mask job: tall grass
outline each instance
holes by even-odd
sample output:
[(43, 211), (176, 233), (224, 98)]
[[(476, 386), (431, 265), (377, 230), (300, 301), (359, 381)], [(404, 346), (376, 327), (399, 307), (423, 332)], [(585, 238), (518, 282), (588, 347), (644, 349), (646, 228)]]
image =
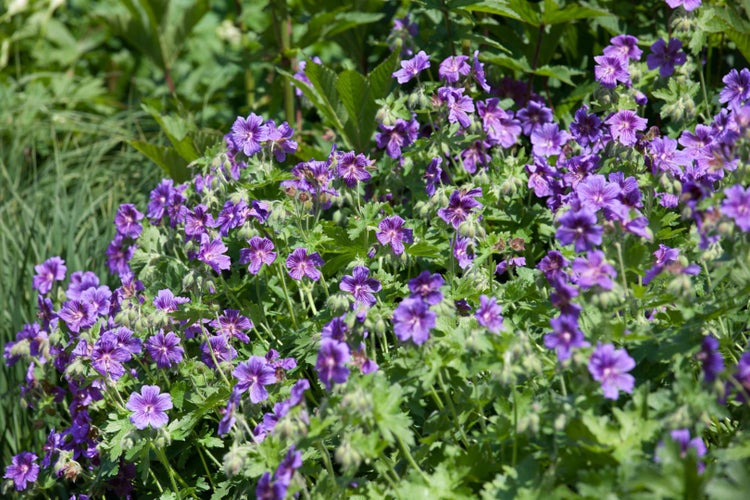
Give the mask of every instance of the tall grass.
[[(36, 295), (31, 287), (35, 265), (57, 254), (66, 260), (69, 273), (78, 270), (92, 270), (103, 278), (108, 276), (105, 251), (114, 234), (113, 217), (118, 206), (125, 202), (141, 203), (161, 175), (157, 167), (124, 142), (141, 135), (137, 124), (143, 117), (140, 112), (126, 111), (113, 112), (113, 107), (88, 110), (80, 104), (91, 97), (79, 90), (91, 81), (74, 82), (79, 95), (57, 91), (51, 87), (60, 83), (52, 80), (68, 78), (62, 73), (0, 86), (0, 171), (0, 304), (0, 343), (7, 343), (25, 323), (36, 320)], [(7, 368), (3, 363), (0, 373), (0, 420), (2, 435), (0, 449), (0, 465), (7, 465), (14, 454), (24, 450), (35, 430), (19, 404), (19, 388), (25, 372), (19, 366)]]

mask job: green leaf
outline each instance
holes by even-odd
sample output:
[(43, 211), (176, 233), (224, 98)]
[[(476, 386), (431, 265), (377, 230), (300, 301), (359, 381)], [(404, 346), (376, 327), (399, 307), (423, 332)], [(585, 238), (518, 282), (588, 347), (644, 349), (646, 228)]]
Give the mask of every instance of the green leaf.
[(188, 162), (183, 159), (175, 149), (148, 143), (143, 141), (132, 140), (128, 142), (131, 146), (143, 154), (155, 163), (164, 171), (166, 175), (178, 182), (183, 182), (189, 179), (190, 175), (187, 166)]
[(557, 79), (564, 83), (572, 86), (575, 85), (571, 79), (571, 76), (583, 74), (584, 72), (564, 66), (557, 65), (555, 66), (543, 66), (533, 71), (535, 75), (545, 76)]
[(493, 14), (527, 23), (536, 27), (540, 26), (541, 22), (541, 17), (539, 12), (531, 6), (531, 3), (526, 0), (487, 0), (462, 7), (469, 12), (481, 12)]
[(374, 118), (377, 108), (373, 98), (370, 94), (369, 84), (364, 76), (354, 70), (346, 70), (339, 74), (336, 83), (336, 88), (343, 104), (347, 111), (348, 117), (346, 124), (349, 130), (349, 134), (353, 141), (352, 145), (358, 151), (364, 150), (364, 142), (368, 141), (374, 130)]
[(581, 5), (578, 3), (572, 3), (562, 8), (558, 8), (558, 4), (553, 0), (545, 0), (544, 7), (544, 11), (541, 17), (541, 22), (546, 25), (552, 25), (559, 24), (581, 19), (587, 19), (606, 16), (611, 14), (606, 10), (593, 8)]

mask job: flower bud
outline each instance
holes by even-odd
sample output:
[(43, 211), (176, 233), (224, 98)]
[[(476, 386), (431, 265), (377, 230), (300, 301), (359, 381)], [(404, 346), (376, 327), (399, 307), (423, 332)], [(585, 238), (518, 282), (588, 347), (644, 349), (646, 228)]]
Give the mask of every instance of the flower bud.
[(344, 440), (336, 450), (334, 456), (337, 462), (342, 466), (345, 471), (353, 471), (359, 466), (362, 460), (362, 456), (353, 448), (348, 440)]
[(247, 452), (244, 447), (234, 447), (224, 456), (223, 465), (224, 471), (227, 477), (231, 478), (239, 474), (245, 466), (245, 457)]

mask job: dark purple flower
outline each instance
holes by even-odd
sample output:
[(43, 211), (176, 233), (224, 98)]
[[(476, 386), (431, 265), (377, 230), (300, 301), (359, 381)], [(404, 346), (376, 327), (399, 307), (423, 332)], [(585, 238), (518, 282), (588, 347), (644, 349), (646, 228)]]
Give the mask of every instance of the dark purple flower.
[(213, 240), (212, 241), (206, 233), (201, 236), (201, 243), (197, 259), (207, 264), (219, 275), (223, 269), (229, 269), (231, 266), (231, 259), (225, 254), (228, 249), (219, 237)]
[(484, 69), (484, 64), (480, 62), (479, 57), (479, 51), (476, 49), (473, 56), (472, 71), (475, 79), (477, 83), (482, 89), (485, 92), (490, 92), (491, 90), (490, 86), (487, 84)]
[(229, 201), (225, 202), (225, 203), (215, 222), (215, 226), (219, 228), (219, 231), (222, 236), (227, 236), (230, 230), (242, 226), (246, 220), (246, 212), (248, 211), (248, 207), (245, 201), (241, 199), (236, 203)]
[(533, 147), (533, 154), (541, 156), (545, 156), (559, 155), (562, 151), (562, 146), (571, 138), (567, 132), (559, 130), (558, 125), (554, 123), (544, 123), (532, 131), (530, 139)]
[(478, 164), (486, 169), (492, 157), (488, 154), (487, 150), (490, 144), (482, 140), (472, 141), (472, 143), (461, 151), (460, 155), (463, 166), (468, 173), (473, 174), (477, 171)]
[(376, 136), (376, 141), (378, 148), (385, 149), (389, 156), (397, 159), (401, 157), (401, 148), (406, 147), (417, 139), (419, 128), (419, 124), (414, 118), (408, 122), (402, 119), (397, 119), (395, 123), (391, 126), (382, 124), (379, 127), (381, 131)]
[(178, 221), (180, 208), (185, 199), (182, 193), (187, 185), (174, 186), (172, 179), (163, 179), (159, 185), (150, 192), (150, 201), (148, 205), (147, 216), (152, 224), (159, 224), (162, 220), (165, 214), (169, 215), (171, 221), (173, 225)]
[(348, 152), (339, 156), (337, 162), (337, 172), (339, 176), (349, 188), (355, 187), (358, 182), (365, 182), (371, 178), (371, 174), (366, 170), (373, 165), (374, 161), (361, 154), (356, 154), (353, 152)]
[(618, 57), (603, 55), (594, 57), (594, 61), (597, 63), (594, 69), (596, 79), (603, 87), (612, 89), (616, 86), (619, 81), (627, 86), (631, 86), (630, 74), (627, 67), (627, 59), (624, 60)]
[(692, 157), (677, 149), (677, 141), (668, 137), (659, 138), (653, 139), (649, 144), (650, 156), (653, 166), (652, 170), (655, 174), (657, 169), (663, 172), (668, 172), (679, 178), (682, 174), (681, 167), (692, 161)]
[(39, 458), (33, 453), (24, 451), (12, 457), (12, 463), (6, 467), (4, 478), (13, 480), (16, 491), (22, 491), (26, 489), (29, 483), (34, 483), (37, 479), (40, 468), (36, 461)]
[(180, 345), (180, 339), (174, 332), (168, 332), (165, 336), (164, 331), (160, 330), (157, 334), (149, 338), (145, 344), (146, 349), (151, 357), (156, 363), (158, 368), (167, 368), (173, 365), (181, 362), (183, 358), (184, 350)]
[(474, 188), (470, 190), (458, 189), (452, 192), (449, 199), (448, 207), (442, 208), (438, 210), (438, 216), (446, 222), (452, 225), (454, 229), (458, 229), (459, 225), (463, 222), (474, 209), (483, 205), (475, 199), (483, 194), (481, 188)]
[(723, 357), (719, 351), (719, 343), (717, 339), (711, 335), (708, 335), (703, 338), (700, 351), (696, 357), (701, 362), (705, 380), (708, 382), (713, 382), (719, 374), (723, 371), (724, 367)]
[(643, 279), (643, 284), (646, 285), (668, 265), (677, 261), (679, 254), (679, 250), (671, 248), (663, 244), (659, 244), (659, 249), (654, 252), (653, 254), (656, 258), (654, 265), (647, 271)]
[(293, 133), (293, 129), (289, 126), (287, 122), (283, 122), (278, 128), (271, 119), (265, 125), (267, 129), (267, 143), (278, 162), (284, 162), (286, 158), (287, 154), (292, 154), (297, 151), (298, 145), (296, 141), (292, 140)]
[(651, 47), (652, 53), (647, 56), (647, 65), (650, 70), (659, 68), (661, 77), (664, 78), (668, 77), (674, 73), (674, 66), (684, 64), (686, 60), (686, 54), (681, 50), (682, 46), (682, 41), (671, 37), (668, 44), (662, 39), (657, 40)]
[(78, 334), (82, 329), (86, 329), (90, 327), (96, 322), (97, 314), (97, 307), (88, 301), (72, 300), (64, 302), (60, 311), (57, 316), (64, 321), (70, 331)]
[(530, 136), (533, 131), (545, 123), (551, 122), (553, 117), (551, 109), (546, 107), (541, 103), (533, 100), (528, 102), (527, 106), (519, 110), (516, 114), (516, 118), (520, 121), (524, 135)]
[(604, 290), (611, 290), (613, 286), (612, 278), (616, 278), (617, 274), (613, 266), (606, 261), (604, 253), (599, 250), (590, 251), (585, 257), (578, 257), (573, 261), (572, 270), (578, 274), (578, 279), (577, 284), (584, 289), (590, 288), (597, 285)]
[(519, 120), (514, 118), (512, 112), (506, 111), (499, 107), (500, 100), (497, 98), (491, 98), (484, 101), (477, 101), (477, 111), (483, 122), (483, 128), (487, 134), (488, 141), (492, 144), (497, 144), (506, 149), (511, 147), (517, 142), (522, 130)]
[(620, 110), (608, 118), (605, 123), (609, 125), (611, 134), (613, 138), (625, 146), (633, 146), (637, 141), (636, 132), (646, 130), (647, 120), (636, 115), (636, 113), (630, 110)]
[(292, 445), (284, 458), (279, 465), (274, 475), (274, 480), (284, 482), (288, 484), (290, 482), (295, 470), (299, 469), (302, 465), (302, 456), (301, 452), (296, 450), (294, 445)]
[(350, 359), (350, 350), (347, 344), (331, 338), (322, 338), (315, 367), (319, 377), (326, 387), (327, 391), (331, 389), (332, 382), (339, 383), (344, 383), (348, 378), (350, 371), (345, 365)]
[(398, 84), (403, 84), (415, 77), (422, 71), (430, 67), (429, 56), (423, 51), (419, 51), (412, 59), (401, 61), (401, 69), (392, 73), (392, 77), (397, 78)]
[(425, 180), (425, 190), (428, 196), (433, 196), (437, 185), (443, 183), (447, 183), (448, 179), (447, 175), (440, 167), (443, 159), (435, 156), (427, 167), (423, 176)]
[(594, 379), (600, 382), (604, 393), (604, 396), (609, 399), (618, 399), (619, 391), (621, 390), (627, 393), (632, 393), (635, 381), (634, 377), (627, 373), (635, 367), (635, 361), (630, 357), (625, 349), (616, 350), (612, 344), (598, 344), (591, 356), (588, 366), (589, 371)]
[(573, 243), (575, 251), (586, 251), (601, 244), (603, 231), (602, 227), (596, 225), (597, 219), (595, 213), (583, 207), (581, 210), (577, 211), (570, 210), (561, 216), (559, 220), (560, 226), (555, 235), (561, 244), (566, 245)]
[(666, 2), (670, 8), (674, 9), (681, 6), (688, 12), (693, 10), (701, 6), (702, 0), (666, 0)]
[(258, 274), (263, 264), (270, 265), (275, 261), (277, 254), (273, 251), (275, 247), (272, 241), (264, 237), (254, 236), (247, 241), (249, 248), (244, 248), (240, 250), (240, 264), (248, 264), (248, 271), (252, 274)]
[(741, 389), (737, 396), (737, 400), (741, 402), (745, 402), (750, 394), (750, 352), (744, 352), (737, 364), (736, 370), (734, 376), (735, 381), (741, 386)]
[(467, 62), (469, 58), (468, 56), (460, 55), (458, 56), (450, 56), (441, 62), (438, 72), (440, 78), (444, 79), (447, 83), (457, 83), (460, 77), (470, 74), (471, 68)]
[(345, 341), (348, 335), (349, 329), (344, 316), (338, 316), (340, 317), (335, 317), (322, 328), (321, 335), (322, 338), (331, 338), (340, 341)]
[(734, 185), (724, 190), (725, 198), (722, 202), (721, 209), (723, 214), (733, 219), (738, 227), (744, 232), (750, 231), (750, 190), (746, 189), (739, 185)]
[(570, 262), (557, 250), (550, 250), (540, 261), (537, 266), (538, 269), (542, 271), (549, 282), (552, 282), (557, 279), (563, 277), (567, 278), (564, 268), (568, 266)]
[(372, 306), (376, 301), (374, 294), (381, 290), (381, 284), (378, 280), (368, 277), (369, 273), (369, 268), (362, 266), (355, 266), (351, 276), (344, 276), (340, 284), (340, 290), (352, 293), (357, 304), (368, 307)]
[(222, 335), (209, 336), (207, 342), (203, 342), (201, 345), (201, 360), (208, 366), (212, 368), (217, 368), (217, 363), (227, 362), (233, 360), (237, 355), (237, 351), (230, 345), (226, 336)]
[(390, 245), (395, 255), (401, 255), (404, 251), (404, 243), (413, 243), (413, 233), (412, 229), (405, 228), (403, 219), (397, 215), (384, 218), (379, 224), (376, 236), (379, 242), (383, 245)]
[(480, 295), (480, 305), (475, 314), (475, 316), (479, 323), (493, 333), (498, 334), (503, 328), (503, 319), (501, 306), (497, 304), (496, 299), (488, 297), (485, 295)]
[(720, 91), (719, 103), (727, 103), (733, 107), (742, 106), (750, 97), (750, 70), (744, 67), (739, 73), (737, 69), (733, 69), (721, 80), (726, 86)]
[(43, 263), (35, 266), (36, 274), (33, 279), (33, 288), (37, 290), (43, 295), (51, 291), (54, 281), (61, 281), (65, 279), (67, 269), (64, 260), (57, 256), (49, 259)]
[[(670, 432), (671, 439), (679, 445), (680, 453), (680, 457), (683, 458), (687, 455), (689, 449), (694, 448), (697, 459), (706, 455), (707, 450), (703, 441), (700, 437), (690, 438), (690, 431), (687, 429), (678, 429)], [(661, 462), (658, 451), (664, 446), (664, 442), (660, 442), (657, 447), (657, 453), (655, 457), (655, 462)], [(705, 465), (698, 459), (697, 466), (698, 473), (702, 473), (705, 469)]]
[(610, 45), (604, 48), (603, 53), (606, 56), (617, 57), (626, 62), (628, 59), (633, 60), (640, 60), (643, 51), (637, 46), (638, 40), (636, 37), (624, 34), (613, 37), (610, 42)]
[(453, 252), (454, 256), (457, 260), (458, 264), (461, 269), (467, 269), (473, 261), (473, 254), (470, 254), (468, 247), (472, 241), (471, 239), (457, 236), (453, 246)]
[(588, 114), (588, 106), (583, 106), (577, 110), (574, 117), (574, 121), (570, 125), (570, 131), (574, 139), (582, 146), (587, 146), (596, 144), (602, 137), (602, 123), (599, 117), (594, 114)]
[(257, 500), (284, 500), (286, 496), (288, 485), (281, 481), (272, 481), (270, 473), (266, 471), (258, 481), (255, 492)]
[(431, 305), (437, 304), (441, 302), (443, 298), (443, 294), (441, 293), (440, 289), (444, 283), (443, 277), (437, 273), (432, 274), (426, 270), (420, 273), (416, 278), (409, 280), (408, 285), (412, 297), (417, 297), (422, 299), (426, 304)]
[(160, 310), (168, 313), (177, 311), (179, 306), (182, 304), (190, 302), (190, 299), (186, 297), (174, 296), (172, 292), (168, 289), (163, 289), (158, 291), (156, 296), (153, 301), (153, 305)]
[(421, 345), (428, 339), (430, 331), (435, 326), (436, 314), (429, 310), (429, 305), (419, 298), (410, 297), (401, 301), (398, 306), (394, 311), (393, 318), (394, 331), (397, 337), (400, 341), (404, 342), (410, 339), (417, 345)]
[(263, 119), (252, 112), (247, 118), (237, 117), (231, 129), (231, 139), (235, 147), (243, 152), (247, 156), (251, 156), (260, 151), (261, 147), (261, 142), (268, 140), (268, 129), (263, 123)]
[(308, 255), (306, 248), (297, 248), (287, 257), (286, 264), (289, 275), (296, 280), (301, 280), (305, 275), (314, 281), (320, 280), (321, 274), (318, 268), (324, 264), (323, 260), (317, 252)]
[(139, 236), (142, 230), (142, 225), (138, 222), (144, 218), (144, 215), (136, 209), (135, 205), (131, 204), (121, 204), (117, 211), (114, 220), (117, 232), (123, 236), (135, 239)]
[(269, 364), (265, 358), (257, 356), (252, 356), (249, 360), (241, 363), (232, 371), (232, 375), (239, 380), (234, 389), (241, 394), (249, 390), (250, 399), (253, 404), (266, 400), (268, 397), (268, 393), (264, 386), (276, 383), (276, 370)]
[(165, 411), (173, 408), (171, 397), (169, 393), (162, 393), (159, 387), (155, 385), (144, 385), (141, 389), (141, 393), (132, 392), (125, 407), (132, 412), (130, 419), (137, 429), (143, 429), (149, 426), (155, 428), (159, 428), (167, 424), (169, 419)]
[(116, 334), (108, 332), (100, 337), (96, 342), (91, 352), (91, 359), (93, 368), (102, 375), (116, 381), (126, 372), (123, 364), (132, 358), (132, 353), (121, 345)]

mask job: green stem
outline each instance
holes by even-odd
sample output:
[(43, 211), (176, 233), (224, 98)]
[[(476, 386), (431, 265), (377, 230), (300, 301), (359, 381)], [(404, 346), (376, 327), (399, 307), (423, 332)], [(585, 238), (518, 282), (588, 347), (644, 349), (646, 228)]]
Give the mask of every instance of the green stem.
[(405, 443), (403, 441), (400, 436), (396, 435), (396, 438), (400, 448), (405, 457), (411, 466), (418, 471), (424, 480), (429, 484), (429, 478), (419, 466), (414, 459)]
[(277, 271), (280, 277), (281, 282), (291, 320), (295, 330), (299, 329), (298, 328), (292, 304), (289, 295), (285, 278), (280, 262), (277, 266)]
[(455, 427), (464, 445), (468, 450), (469, 444), (468, 439), (464, 432), (463, 427), (460, 423), (458, 419), (457, 413), (453, 404), (452, 398), (448, 392), (443, 380), (442, 373), (441, 371), (438, 371), (438, 380), (441, 390), (445, 394), (447, 403), (452, 415)]
[(163, 448), (157, 447), (151, 441), (150, 446), (154, 451), (162, 464), (167, 471), (173, 490), (176, 495), (178, 500), (182, 498), (175, 477), (175, 473), (171, 466), (168, 462), (166, 455)]
[(513, 422), (514, 434), (512, 452), (512, 466), (515, 467), (517, 462), (518, 433), (518, 396), (515, 383), (512, 390), (513, 398)]
[(333, 486), (336, 488), (335, 474), (334, 473), (330, 456), (327, 449), (324, 445), (322, 441), (318, 441), (317, 444), (322, 456)]

